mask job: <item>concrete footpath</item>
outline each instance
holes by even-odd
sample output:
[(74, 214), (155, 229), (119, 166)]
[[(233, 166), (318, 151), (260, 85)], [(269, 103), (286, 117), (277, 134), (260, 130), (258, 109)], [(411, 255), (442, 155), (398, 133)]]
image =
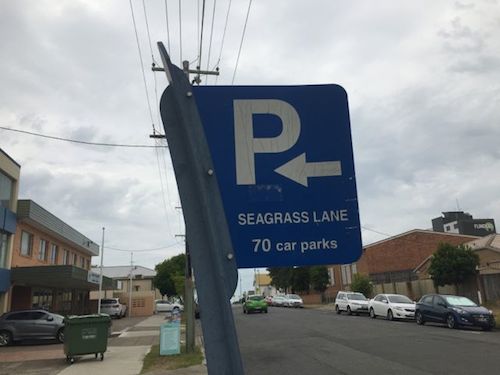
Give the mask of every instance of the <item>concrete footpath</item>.
[[(125, 319), (114, 322), (112, 336), (109, 340), (107, 350), (104, 354), (104, 360), (100, 361), (92, 355), (87, 355), (76, 358), (75, 362), (71, 365), (65, 361), (64, 349), (61, 344), (38, 345), (34, 346), (17, 345), (0, 350), (0, 374), (5, 375), (34, 374), (47, 375), (87, 375), (91, 374), (122, 375), (135, 375), (141, 372), (144, 357), (150, 350), (151, 346), (159, 343), (159, 326), (166, 322), (165, 315), (155, 315), (144, 319), (133, 318), (129, 322)], [(189, 368), (174, 370), (161, 370), (160, 374), (185, 375), (196, 375), (207, 374), (206, 366), (194, 366)], [(181, 346), (183, 343), (184, 335), (181, 335)], [(154, 371), (147, 374), (154, 375)]]

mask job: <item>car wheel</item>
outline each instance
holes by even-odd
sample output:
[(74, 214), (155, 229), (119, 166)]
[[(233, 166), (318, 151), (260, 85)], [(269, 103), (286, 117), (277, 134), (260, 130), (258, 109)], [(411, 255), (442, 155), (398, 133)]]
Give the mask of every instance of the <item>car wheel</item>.
[(338, 305), (335, 305), (335, 310), (336, 314), (341, 314), (341, 312)]
[(369, 314), (371, 318), (376, 319), (376, 314), (374, 313), (374, 309), (372, 308), (370, 308)]
[(387, 313), (387, 320), (391, 321), (395, 319), (394, 318), (392, 310), (389, 309)]
[(421, 325), (425, 324), (425, 320), (424, 320), (423, 316), (420, 311), (417, 311), (415, 315), (415, 319), (417, 324), (420, 325)]
[(243, 313), (246, 314), (247, 312), (245, 308), (243, 308)]
[(348, 315), (352, 315), (352, 312), (350, 306), (347, 306), (347, 313)]
[(446, 319), (446, 323), (448, 327), (448, 328), (453, 329), (457, 328), (457, 326), (458, 326), (454, 316), (451, 314), (449, 314)]
[(64, 341), (64, 329), (62, 328), (57, 331), (56, 338), (59, 343), (63, 343)]
[(10, 332), (6, 331), (0, 331), (0, 347), (10, 345), (12, 342), (12, 335)]

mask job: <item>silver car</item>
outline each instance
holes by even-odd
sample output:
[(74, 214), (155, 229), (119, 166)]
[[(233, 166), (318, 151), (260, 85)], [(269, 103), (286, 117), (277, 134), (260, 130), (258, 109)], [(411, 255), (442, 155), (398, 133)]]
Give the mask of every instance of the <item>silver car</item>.
[(22, 310), (3, 314), (0, 318), (0, 346), (6, 346), (15, 341), (30, 339), (55, 339), (60, 342), (64, 342), (64, 317), (60, 315), (51, 313), (44, 310)]

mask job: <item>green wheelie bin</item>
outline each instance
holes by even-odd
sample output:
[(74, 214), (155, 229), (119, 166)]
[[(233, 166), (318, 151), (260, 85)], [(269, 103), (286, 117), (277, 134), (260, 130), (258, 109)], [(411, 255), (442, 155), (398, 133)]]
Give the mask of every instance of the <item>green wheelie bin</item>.
[(64, 317), (64, 351), (66, 356), (66, 360), (72, 364), (77, 356), (90, 354), (94, 354), (96, 359), (100, 354), (100, 360), (104, 360), (104, 352), (106, 352), (111, 323), (111, 319), (109, 315), (105, 314), (93, 314), (95, 315), (71, 316)]

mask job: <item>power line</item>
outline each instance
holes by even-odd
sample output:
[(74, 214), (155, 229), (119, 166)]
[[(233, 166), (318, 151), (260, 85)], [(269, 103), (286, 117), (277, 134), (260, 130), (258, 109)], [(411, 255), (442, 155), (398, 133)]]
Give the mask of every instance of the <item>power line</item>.
[[(221, 46), (218, 59), (216, 65), (216, 67), (220, 67), (219, 66), (221, 59), (223, 49), (225, 38), (228, 22), (230, 12), (232, 1), (233, 0), (229, 0), (228, 8), (227, 11), (226, 16), (224, 29), (221, 44)], [(216, 80), (215, 82), (216, 84), (218, 80), (218, 76), (216, 76)]]
[(125, 252), (146, 252), (164, 250), (175, 246), (182, 245), (184, 245), (180, 242), (178, 242), (173, 244), (162, 247), (145, 249), (124, 249), (107, 246), (104, 248), (107, 250), (111, 250)]
[(238, 66), (243, 43), (246, 31), (246, 29), (249, 17), (251, 5), (252, 5), (252, 0), (249, 0), (249, 6), (248, 6), (246, 18), (244, 26), (241, 40), (236, 63), (231, 84), (233, 85), (235, 79)]
[(167, 0), (164, 1), (165, 7), (165, 12), (167, 31), (167, 43), (169, 55), (170, 53), (171, 55), (170, 40), (169, 23), (168, 8)]
[[(206, 68), (207, 72), (209, 70), (209, 66), (211, 53), (212, 44), (213, 36), (214, 25), (216, 9), (216, 5), (217, 1), (215, 0), (214, 1), (212, 16), (211, 27), (210, 37), (208, 54)], [(208, 84), (208, 76), (207, 78), (204, 84)]]
[(72, 139), (42, 134), (23, 130), (0, 126), (0, 129), (15, 132), (26, 134), (39, 137), (55, 140), (75, 143), (95, 146), (116, 147), (141, 148), (166, 148), (169, 146), (156, 146), (136, 144), (120, 144), (108, 143), (92, 142)]
[(179, 30), (180, 48), (180, 63), (182, 67), (183, 56), (182, 58), (182, 19), (181, 4), (181, 0), (179, 0), (178, 4), (179, 18)]
[(131, 0), (129, 0), (129, 1), (131, 12), (132, 19), (134, 28), (135, 36), (137, 44), (141, 68), (147, 103), (149, 111), (151, 122), (154, 127), (154, 122), (152, 109), (149, 97), (147, 84), (142, 55), (138, 34), (137, 27), (135, 19), (134, 12)]

